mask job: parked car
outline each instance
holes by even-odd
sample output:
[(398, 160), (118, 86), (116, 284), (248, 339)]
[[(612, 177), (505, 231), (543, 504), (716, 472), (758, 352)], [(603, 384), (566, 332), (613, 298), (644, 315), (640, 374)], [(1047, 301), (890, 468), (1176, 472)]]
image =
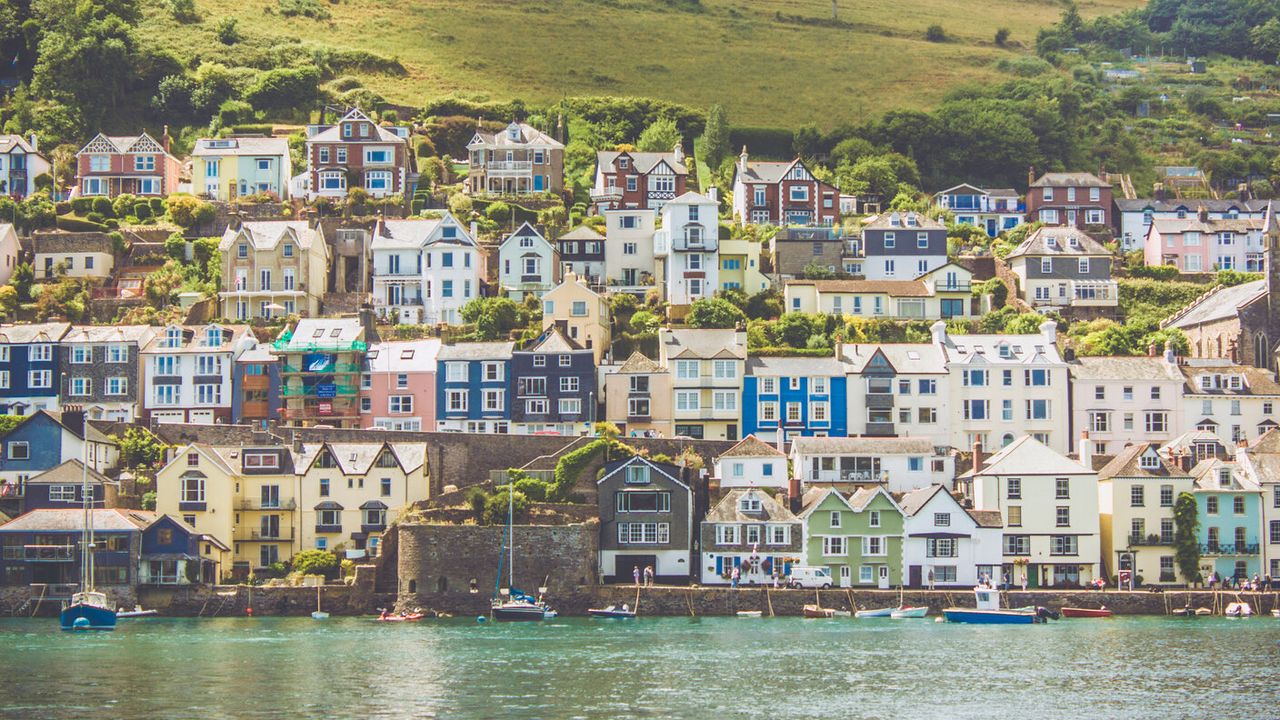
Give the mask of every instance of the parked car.
[(793, 566), (787, 578), (787, 586), (791, 588), (818, 588), (827, 589), (832, 587), (832, 577), (830, 568), (824, 567)]

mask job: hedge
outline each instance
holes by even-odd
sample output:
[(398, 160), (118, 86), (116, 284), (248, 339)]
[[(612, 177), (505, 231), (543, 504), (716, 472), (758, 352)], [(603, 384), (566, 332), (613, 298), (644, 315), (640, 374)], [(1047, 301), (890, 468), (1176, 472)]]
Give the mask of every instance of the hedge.
[(62, 230), (74, 232), (102, 232), (108, 230), (105, 224), (98, 223), (82, 218), (71, 216), (58, 216), (56, 219), (56, 227)]
[(787, 346), (779, 346), (775, 347), (766, 347), (750, 348), (751, 356), (808, 357), (832, 357), (835, 351), (830, 348), (795, 348)]

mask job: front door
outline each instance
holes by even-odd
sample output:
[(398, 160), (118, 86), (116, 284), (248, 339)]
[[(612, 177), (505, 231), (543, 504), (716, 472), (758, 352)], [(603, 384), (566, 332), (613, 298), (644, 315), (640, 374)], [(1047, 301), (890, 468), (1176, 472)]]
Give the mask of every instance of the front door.
[(842, 565), (839, 569), (839, 581), (840, 587), (847, 588), (851, 587), (852, 584), (851, 579), (851, 567), (847, 565)]
[(541, 192), (545, 189), (544, 186), (544, 176), (540, 175), (533, 175), (533, 188), (535, 192)]
[(914, 565), (909, 566), (909, 585), (912, 587), (921, 587), (922, 583), (922, 566)]
[(738, 430), (736, 424), (728, 424), (726, 430), (726, 440), (737, 440)]
[(656, 575), (658, 571), (655, 555), (617, 555), (615, 559), (615, 574), (612, 582), (619, 583), (634, 583), (634, 569), (639, 568), (642, 581), (645, 567), (653, 567)]
[(994, 238), (998, 235), (998, 231), (997, 222), (995, 219), (988, 219), (986, 222), (986, 231), (989, 236)]
[(883, 565), (878, 567), (878, 587), (881, 589), (889, 589), (889, 567)]

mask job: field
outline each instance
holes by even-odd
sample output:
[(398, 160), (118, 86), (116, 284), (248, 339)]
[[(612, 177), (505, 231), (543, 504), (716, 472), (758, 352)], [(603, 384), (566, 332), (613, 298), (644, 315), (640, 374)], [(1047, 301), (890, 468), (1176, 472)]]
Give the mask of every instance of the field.
[[(830, 0), (541, 0), (284, 0), (329, 14), (328, 20), (279, 14), (279, 0), (196, 0), (200, 22), (181, 25), (171, 18), (166, 3), (151, 4), (143, 34), (187, 57), (230, 60), (247, 47), (265, 49), (286, 39), (371, 52), (401, 61), (407, 72), (404, 76), (358, 74), (367, 86), (395, 103), (419, 107), (427, 97), (451, 94), (497, 100), (520, 98), (533, 104), (579, 95), (631, 95), (656, 97), (703, 107), (720, 102), (736, 125), (797, 125), (811, 121), (821, 127), (865, 119), (895, 108), (929, 108), (958, 82), (998, 80), (997, 61), (1031, 47), (1037, 28), (1058, 18), (1061, 4), (1047, 0), (838, 0), (839, 24), (832, 24)], [(214, 38), (215, 24), (225, 16), (235, 16), (244, 39), (239, 46), (225, 47)], [(1138, 4), (1138, 0), (1081, 0), (1078, 7), (1085, 16), (1114, 12)], [(942, 44), (924, 40), (925, 28), (941, 24), (950, 39)], [(1010, 48), (997, 47), (992, 39), (998, 26), (1011, 29)]]

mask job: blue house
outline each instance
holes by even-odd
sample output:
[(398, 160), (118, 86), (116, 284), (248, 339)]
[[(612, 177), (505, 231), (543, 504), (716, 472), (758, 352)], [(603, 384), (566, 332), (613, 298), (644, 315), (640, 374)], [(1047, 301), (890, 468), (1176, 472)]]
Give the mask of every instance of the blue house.
[(1260, 538), (1262, 492), (1260, 487), (1235, 460), (1208, 459), (1199, 463), (1192, 471), (1199, 523), (1197, 532), (1200, 545), (1202, 575), (1207, 582), (1215, 571), (1219, 579), (1251, 577), (1261, 573)]
[(955, 223), (971, 225), (983, 230), (989, 237), (995, 237), (1001, 232), (1014, 228), (1023, 222), (1026, 209), (1017, 191), (1010, 188), (982, 188), (969, 184), (962, 184), (939, 192), (934, 197), (934, 206), (952, 212)]
[(594, 352), (567, 337), (558, 325), (552, 325), (524, 349), (513, 352), (512, 363), (515, 391), (511, 413), (511, 418), (516, 432), (524, 434), (547, 433), (574, 435), (589, 433), (597, 415), (596, 407), (598, 398)]
[(513, 385), (511, 366), (514, 342), (476, 342), (442, 346), (437, 356), (436, 407), (437, 430), (447, 432), (506, 433), (510, 431), (511, 411), (511, 397)]
[(91, 468), (86, 472), (83, 463), (78, 459), (66, 461), (47, 471), (26, 480), (22, 502), (22, 513), (40, 509), (83, 509), (84, 485), (88, 486), (93, 508), (115, 508), (119, 492), (118, 484)]
[(217, 562), (200, 555), (200, 543), (206, 539), (191, 526), (173, 516), (149, 514), (154, 518), (142, 529), (138, 579), (138, 583), (146, 585), (182, 585), (202, 582), (207, 583), (217, 582), (218, 574)]
[(70, 322), (28, 325), (0, 325), (0, 414), (25, 415), (40, 409), (56, 410), (59, 406), (59, 381), (60, 341), (70, 329)]
[[(0, 437), (0, 511), (13, 515), (22, 512), (27, 481), (68, 461), (89, 457), (89, 467), (100, 472), (108, 470), (115, 465), (118, 454), (117, 443), (85, 422), (83, 411), (58, 412), (39, 410)], [(84, 447), (86, 433), (88, 437), (88, 448)]]
[(747, 359), (743, 390), (742, 413), (743, 434), (755, 436), (766, 443), (777, 443), (779, 431), (784, 441), (797, 436), (844, 436), (848, 434), (846, 364), (833, 358), (770, 357), (752, 356)]

